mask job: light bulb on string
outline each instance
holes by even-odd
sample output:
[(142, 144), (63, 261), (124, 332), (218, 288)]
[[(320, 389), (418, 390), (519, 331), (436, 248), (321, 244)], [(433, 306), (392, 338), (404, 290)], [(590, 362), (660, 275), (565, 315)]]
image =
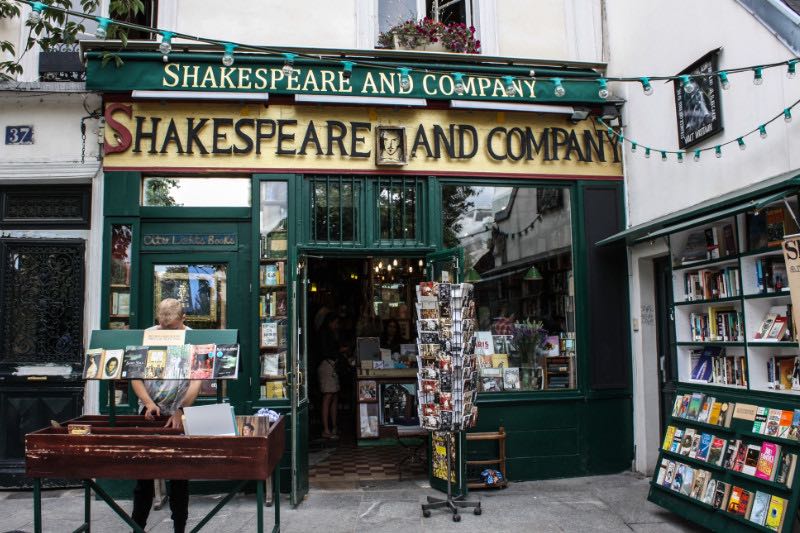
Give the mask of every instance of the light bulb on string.
[(690, 94), (694, 92), (697, 88), (695, 83), (694, 83), (689, 75), (682, 75), (678, 77), (681, 81), (682, 87), (686, 94)]
[(653, 89), (651, 84), (649, 78), (645, 77), (641, 77), (640, 79), (642, 86), (642, 87), (644, 94), (649, 96), (653, 93)]
[(411, 273), (413, 273), (413, 266), (409, 266), (408, 268), (408, 272)]
[(354, 65), (354, 63), (349, 61), (344, 61), (343, 64), (343, 78), (347, 80), (351, 79), (352, 74)]
[(637, 143), (632, 141), (631, 144), (631, 151), (636, 153), (638, 144)]
[(604, 78), (598, 78), (597, 82), (599, 86), (598, 95), (601, 99), (606, 99), (609, 97), (610, 93), (607, 86), (607, 80)]
[(755, 67), (753, 68), (754, 76), (753, 81), (754, 85), (762, 85), (763, 81), (763, 72), (762, 67)]
[(29, 14), (28, 19), (29, 24), (36, 24), (40, 22), (42, 18), (42, 14), (43, 10), (47, 7), (44, 3), (40, 2), (33, 2), (31, 5), (32, 10)]
[(392, 261), (392, 265), (396, 267), (397, 265), (398, 267), (398, 261), (399, 260), (395, 259)]
[(400, 71), (400, 87), (402, 90), (406, 90), (410, 89), (411, 85), (410, 73), (410, 69), (405, 67), (401, 67), (397, 69)]
[(379, 269), (378, 265), (377, 267), (376, 265), (374, 269), (375, 273), (378, 273), (380, 269)]
[(787, 62), (787, 78), (792, 79), (796, 77), (796, 64), (798, 63), (798, 59), (792, 59)]
[(234, 64), (234, 57), (233, 53), (236, 46), (231, 43), (224, 43), (224, 53), (222, 58), (222, 62), (224, 66), (229, 67)]
[(424, 262), (421, 258), (418, 262), (418, 266), (423, 268)]
[(464, 76), (463, 73), (458, 72), (454, 72), (452, 75), (455, 81), (454, 89), (457, 95), (463, 95), (465, 92), (465, 87), (463, 79)]
[(512, 97), (516, 96), (517, 92), (516, 87), (514, 83), (514, 77), (509, 75), (510, 76), (504, 76), (503, 78), (505, 82), (505, 89), (508, 96)]
[(94, 35), (99, 39), (105, 39), (107, 36), (107, 31), (110, 21), (109, 19), (102, 17), (98, 17), (98, 26), (95, 30)]
[(785, 108), (783, 111), (784, 120), (787, 124), (788, 123), (792, 121), (792, 117), (791, 110), (790, 108)]
[(552, 81), (554, 85), (554, 95), (559, 98), (565, 96), (566, 91), (562, 83), (562, 78), (553, 78)]
[(164, 31), (161, 35), (162, 35), (162, 40), (159, 46), (159, 52), (163, 54), (163, 58), (164, 62), (168, 62), (168, 54), (172, 51), (171, 40), (174, 34), (168, 31)]
[(285, 53), (283, 54), (285, 61), (282, 70), (285, 76), (291, 76), (294, 70), (294, 61), (296, 57), (296, 54), (290, 53)]
[(740, 150), (744, 150), (746, 149), (746, 145), (742, 137), (738, 137), (740, 138), (737, 138), (737, 143)]
[(645, 150), (645, 158), (648, 158), (649, 160), (651, 153), (651, 149), (648, 147), (646, 147)]
[(392, 270), (392, 266), (393, 265), (389, 264), (387, 266), (387, 272), (391, 272)]
[(695, 162), (699, 162), (701, 157), (701, 151), (700, 149), (696, 149), (694, 153), (693, 159)]
[(729, 89), (730, 85), (729, 78), (728, 80), (727, 72), (723, 71), (718, 72), (718, 77), (720, 81), (722, 89), (725, 90)]
[(681, 152), (677, 152), (677, 157), (678, 163), (683, 163), (684, 161), (684, 154)]
[(715, 154), (716, 158), (721, 158), (722, 156), (721, 147), (720, 145), (716, 145), (715, 148)]
[(381, 270), (383, 268), (383, 264), (381, 260), (378, 264), (378, 266)]
[(666, 162), (668, 159), (666, 151), (661, 151), (661, 158), (662, 162)]
[(763, 139), (767, 138), (767, 134), (766, 125), (762, 125), (758, 128), (760, 136)]

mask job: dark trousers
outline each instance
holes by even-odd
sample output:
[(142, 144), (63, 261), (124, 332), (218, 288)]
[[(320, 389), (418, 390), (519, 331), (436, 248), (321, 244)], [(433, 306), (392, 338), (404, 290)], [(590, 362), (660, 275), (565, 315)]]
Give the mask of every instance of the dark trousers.
[[(184, 532), (188, 517), (188, 505), (189, 499), (188, 480), (170, 480), (168, 492), (172, 519), (174, 523), (174, 532), (179, 533)], [(144, 530), (153, 503), (154, 493), (154, 480), (150, 479), (138, 480), (134, 491), (132, 520)]]

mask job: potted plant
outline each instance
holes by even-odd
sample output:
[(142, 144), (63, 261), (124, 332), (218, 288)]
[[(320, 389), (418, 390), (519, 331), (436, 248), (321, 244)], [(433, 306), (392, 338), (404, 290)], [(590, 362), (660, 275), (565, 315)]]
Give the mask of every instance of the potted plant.
[(379, 35), (378, 40), (379, 47), (407, 50), (438, 51), (438, 52), (447, 51), (463, 53), (479, 53), (480, 47), (480, 41), (474, 38), (475, 27), (468, 27), (462, 23), (454, 23), (447, 25), (429, 18), (425, 18), (417, 21), (411, 19), (400, 23)]
[(546, 340), (547, 332), (543, 327), (543, 322), (527, 320), (523, 322), (516, 322), (513, 327), (512, 332), (512, 342), (517, 352), (520, 359), (520, 378), (522, 390), (534, 390), (538, 389), (535, 378), (537, 363), (537, 357)]

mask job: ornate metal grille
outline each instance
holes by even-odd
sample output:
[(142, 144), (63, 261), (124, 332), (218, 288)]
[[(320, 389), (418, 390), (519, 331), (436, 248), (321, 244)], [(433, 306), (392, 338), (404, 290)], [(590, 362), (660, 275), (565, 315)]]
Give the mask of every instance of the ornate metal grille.
[(85, 70), (80, 58), (80, 48), (78, 43), (60, 43), (49, 47), (48, 50), (40, 52), (39, 59), (39, 70), (42, 81), (54, 82), (58, 81), (67, 82), (81, 82), (86, 80), (86, 75)]
[(0, 363), (81, 363), (83, 347), (84, 255), (85, 246), (83, 240), (51, 240), (5, 239), (0, 241), (0, 255), (3, 261), (0, 283), (0, 324), (2, 331)]
[(45, 227), (60, 228), (89, 228), (91, 197), (91, 188), (86, 186), (52, 186), (45, 190), (41, 187), (24, 186), (18, 187), (11, 186), (0, 189), (0, 196), (2, 200), (2, 207), (0, 211), (0, 227), (5, 228)]

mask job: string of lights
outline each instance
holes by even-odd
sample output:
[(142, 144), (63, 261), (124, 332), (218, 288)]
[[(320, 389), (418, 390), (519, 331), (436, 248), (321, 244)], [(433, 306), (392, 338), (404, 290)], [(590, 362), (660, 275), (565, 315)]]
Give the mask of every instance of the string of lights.
[[(296, 60), (301, 58), (338, 66), (342, 68), (344, 77), (349, 79), (356, 65), (399, 72), (401, 88), (406, 89), (410, 86), (410, 76), (412, 72), (448, 74), (453, 78), (455, 94), (462, 95), (466, 93), (465, 72), (439, 71), (427, 68), (398, 67), (394, 64), (381, 61), (361, 59), (337, 60), (327, 59), (320, 55), (296, 53), (270, 47), (209, 38), (122, 21), (49, 5), (42, 2), (30, 0), (15, 0), (31, 7), (29, 22), (34, 25), (40, 22), (44, 11), (49, 10), (96, 21), (95, 38), (105, 39), (111, 26), (159, 34), (162, 38), (158, 48), (166, 63), (172, 50), (173, 39), (181, 39), (219, 46), (223, 53), (221, 57), (222, 64), (229, 67), (234, 64), (236, 51), (261, 52), (284, 60), (283, 71), (288, 76), (293, 72)], [(578, 77), (568, 78), (572, 82), (596, 84), (598, 97), (606, 100), (610, 95), (608, 82), (633, 83), (640, 84), (645, 95), (653, 94), (653, 81), (677, 81), (688, 94), (699, 89), (694, 78), (717, 77), (722, 88), (727, 90), (731, 86), (730, 75), (753, 72), (753, 84), (762, 85), (765, 70), (784, 67), (789, 78), (795, 78), (800, 58), (794, 57), (783, 61), (750, 66), (732, 68), (699, 74), (632, 76)], [(531, 78), (537, 81), (545, 81), (552, 84), (554, 97), (563, 98), (568, 94), (563, 77), (537, 76), (534, 68), (528, 76), (496, 75), (487, 74), (482, 76), (503, 81), (507, 95), (513, 97), (518, 92), (514, 82), (519, 78)]]
[[(762, 140), (768, 137), (767, 126), (782, 118), (785, 123), (790, 123), (793, 117), (792, 110), (800, 103), (799, 99), (757, 127), (727, 141), (709, 147), (693, 149), (693, 160), (697, 162), (701, 160), (701, 154), (713, 151), (716, 158), (721, 158), (724, 147), (736, 144), (740, 150), (745, 150), (747, 146), (745, 139), (757, 133)], [(597, 118), (598, 123), (605, 128), (610, 137), (616, 137), (623, 145), (628, 144), (632, 153), (643, 151), (645, 158), (650, 158), (653, 153), (660, 154), (662, 161), (666, 162), (671, 154), (676, 156), (678, 162), (682, 163), (689, 152), (677, 150), (669, 150), (642, 144), (625, 136), (614, 129), (601, 118)]]

